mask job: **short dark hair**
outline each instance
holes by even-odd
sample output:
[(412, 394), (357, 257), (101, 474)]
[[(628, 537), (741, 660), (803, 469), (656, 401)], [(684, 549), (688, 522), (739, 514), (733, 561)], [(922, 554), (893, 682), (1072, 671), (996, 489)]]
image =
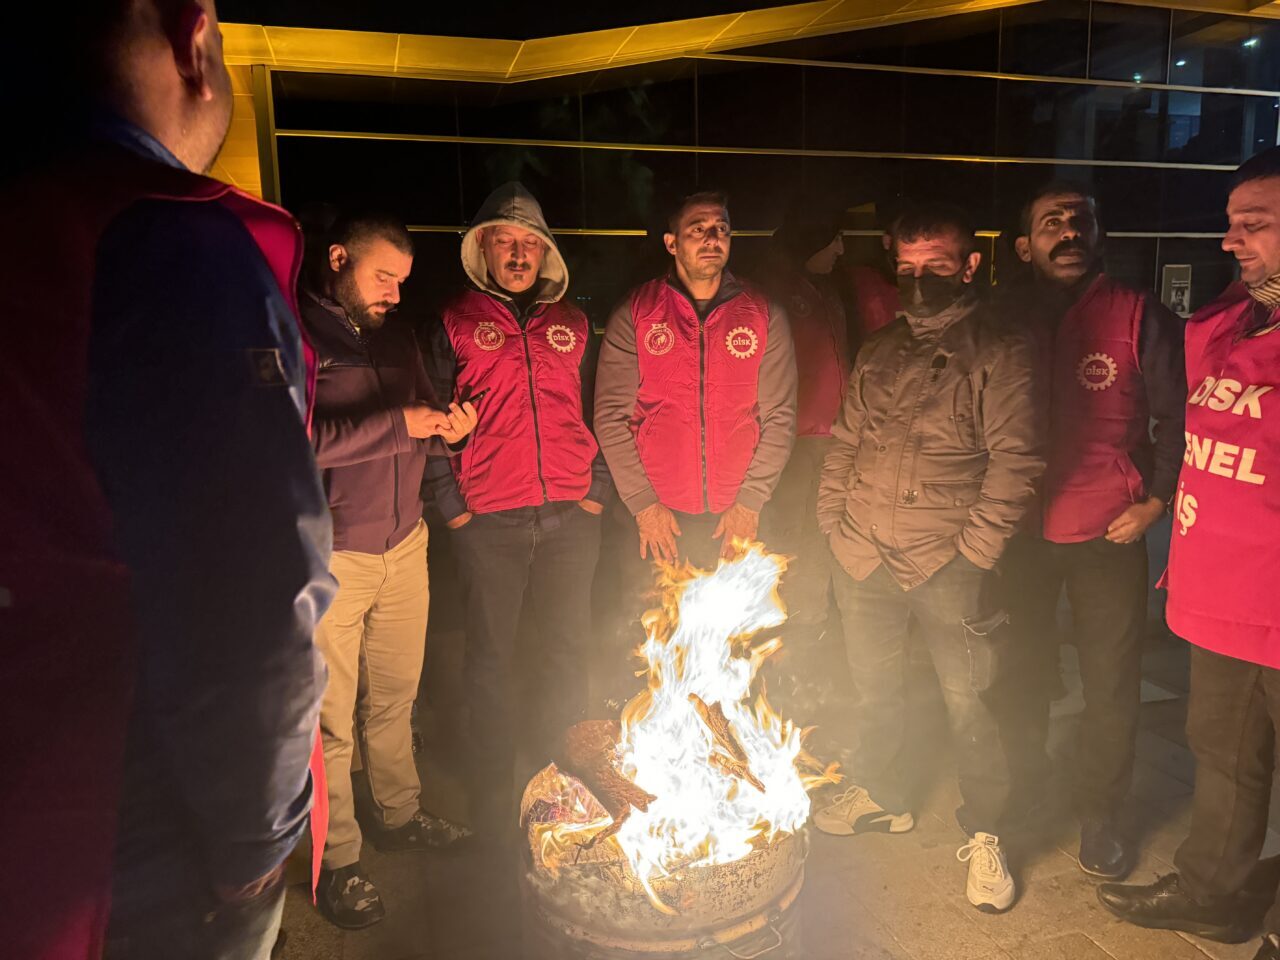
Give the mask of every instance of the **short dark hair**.
[(674, 234), (678, 229), (680, 221), (687, 210), (692, 207), (702, 205), (715, 205), (728, 210), (728, 194), (718, 190), (702, 190), (686, 196), (670, 210), (667, 220), (667, 232)]
[(371, 239), (381, 239), (390, 243), (403, 254), (412, 255), (414, 251), (413, 237), (401, 219), (381, 211), (363, 210), (340, 215), (329, 232), (329, 244), (339, 244), (349, 249)]
[(1080, 181), (1066, 178), (1056, 178), (1042, 184), (1029, 195), (1020, 210), (1018, 226), (1021, 236), (1028, 236), (1032, 228), (1031, 217), (1035, 204), (1047, 197), (1073, 194), (1081, 196), (1089, 202), (1093, 208), (1095, 217), (1100, 220), (1098, 200), (1092, 187)]
[(888, 231), (892, 239), (891, 252), (895, 252), (897, 244), (904, 240), (909, 241), (950, 232), (956, 233), (961, 241), (963, 257), (967, 257), (976, 249), (975, 232), (972, 219), (966, 211), (958, 205), (941, 201), (913, 204), (900, 213), (893, 221)]
[(1231, 192), (1244, 183), (1255, 180), (1280, 177), (1280, 145), (1266, 149), (1256, 154), (1243, 163), (1233, 174), (1230, 185)]

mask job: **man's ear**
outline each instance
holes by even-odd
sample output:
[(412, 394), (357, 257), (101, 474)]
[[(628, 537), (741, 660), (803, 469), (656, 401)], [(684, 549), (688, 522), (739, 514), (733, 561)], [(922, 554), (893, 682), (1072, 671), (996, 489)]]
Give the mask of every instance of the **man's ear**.
[(328, 260), (330, 268), (333, 272), (340, 272), (349, 260), (349, 255), (347, 249), (342, 244), (332, 244), (328, 250)]
[(963, 280), (966, 284), (972, 282), (976, 275), (982, 260), (982, 254), (978, 251), (974, 251), (966, 258), (963, 273)]
[(677, 252), (676, 235), (670, 232), (665, 232), (663, 235), (663, 239), (666, 250), (670, 255), (674, 256)]
[(1031, 261), (1031, 253), (1029, 239), (1026, 235), (1015, 238), (1014, 245), (1015, 252), (1022, 261), (1028, 263)]
[(185, 85), (203, 101), (208, 101), (214, 98), (214, 89), (211, 80), (215, 69), (214, 65), (219, 56), (217, 31), (207, 11), (198, 3), (193, 0), (183, 4), (169, 35), (169, 41), (173, 52), (176, 68)]

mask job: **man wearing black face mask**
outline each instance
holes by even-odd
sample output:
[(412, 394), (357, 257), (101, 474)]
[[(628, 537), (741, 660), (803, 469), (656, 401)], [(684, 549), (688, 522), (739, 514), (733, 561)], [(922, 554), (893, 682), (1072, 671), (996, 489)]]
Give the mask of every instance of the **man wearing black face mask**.
[(1064, 583), (1070, 604), (1084, 693), (1074, 799), (1082, 824), (1078, 863), (1090, 876), (1117, 879), (1131, 870), (1134, 850), (1117, 825), (1117, 813), (1130, 788), (1140, 701), (1141, 658), (1146, 626), (1148, 574), (1144, 533), (1163, 513), (1174, 494), (1183, 453), (1186, 392), (1182, 322), (1149, 293), (1124, 286), (1103, 273), (1097, 202), (1084, 185), (1060, 181), (1044, 185), (1025, 204), (1015, 250), (1032, 267), (1033, 282), (1006, 299), (1009, 317), (1029, 326), (1039, 341), (1051, 408), (1048, 461), (1039, 508), (1028, 517), (1028, 529), (1011, 543), (1005, 567), (1010, 609), (1025, 633), (1018, 647), (1030, 656), (1023, 691), (1028, 709), (1014, 726), (1029, 738), (1019, 753), (1031, 785), (1041, 779), (1047, 766), (1044, 750), (1058, 653), (1056, 613)]
[(858, 353), (819, 485), (818, 521), (832, 548), (834, 590), (842, 619), (851, 673), (859, 695), (851, 786), (814, 814), (815, 825), (826, 833), (905, 832), (913, 827), (911, 788), (901, 777), (906, 709), (903, 671), (909, 625), (917, 621), (939, 676), (954, 736), (963, 804), (956, 816), (970, 838), (959, 857), (968, 861), (967, 899), (986, 913), (1007, 910), (1015, 900), (1014, 883), (997, 835), (1004, 829), (1011, 785), (1009, 768), (995, 716), (984, 695), (999, 678), (988, 637), (1005, 619), (991, 602), (991, 572), (1021, 521), (1044, 465), (1041, 448), (1043, 403), (1035, 388), (1032, 343), (1024, 333), (998, 324), (974, 288), (981, 255), (974, 250), (974, 233), (962, 211), (939, 204), (910, 211), (895, 222), (893, 249), (903, 315), (871, 337)]

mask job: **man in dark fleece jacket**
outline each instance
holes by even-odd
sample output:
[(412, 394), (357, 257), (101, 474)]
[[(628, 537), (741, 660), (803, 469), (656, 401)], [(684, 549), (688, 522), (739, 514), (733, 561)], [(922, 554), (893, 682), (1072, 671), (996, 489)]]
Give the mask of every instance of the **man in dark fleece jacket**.
[(446, 454), (460, 446), (477, 421), (470, 404), (439, 410), (411, 329), (388, 319), (412, 266), (412, 239), (401, 223), (375, 214), (343, 219), (335, 226), (315, 290), (303, 290), (299, 307), (319, 360), (312, 439), (333, 518), (335, 549), (330, 569), (340, 585), (334, 603), (318, 627), (315, 639), (329, 666), (329, 682), (320, 714), (331, 811), (318, 902), (336, 925), (356, 929), (379, 921), (384, 911), (377, 892), (360, 867), (361, 832), (355, 817), (350, 775), (355, 717), (364, 763), (381, 828), (372, 839), (381, 850), (419, 850), (446, 845), (463, 834), (461, 828), (419, 809), (420, 786), (411, 745), (410, 716), (423, 662), (428, 611), (427, 534), (419, 492), (428, 451)]

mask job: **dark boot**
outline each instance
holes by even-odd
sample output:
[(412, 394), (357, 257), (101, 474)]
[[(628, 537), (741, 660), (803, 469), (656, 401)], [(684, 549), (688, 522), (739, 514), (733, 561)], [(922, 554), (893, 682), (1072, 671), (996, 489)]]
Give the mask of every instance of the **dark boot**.
[(1098, 898), (1105, 907), (1121, 919), (1145, 928), (1175, 930), (1223, 943), (1241, 943), (1250, 938), (1252, 931), (1234, 898), (1218, 898), (1207, 904), (1195, 901), (1183, 887), (1177, 874), (1172, 872), (1149, 885), (1102, 884), (1098, 889)]
[(1269, 933), (1264, 936), (1258, 951), (1255, 955), (1254, 960), (1280, 960), (1280, 935)]
[(1119, 880), (1127, 876), (1133, 866), (1133, 850), (1130, 842), (1111, 821), (1086, 820), (1082, 825), (1078, 862), (1082, 870), (1088, 875), (1109, 880)]
[(370, 837), (375, 847), (381, 852), (420, 851), (445, 848), (470, 835), (471, 831), (466, 827), (441, 817), (420, 810), (415, 812), (407, 823), (396, 829), (379, 831)]
[(323, 915), (338, 927), (345, 929), (359, 929), (373, 925), (384, 918), (385, 910), (377, 890), (361, 869), (359, 862), (330, 871), (322, 871), (317, 892), (317, 903)]

